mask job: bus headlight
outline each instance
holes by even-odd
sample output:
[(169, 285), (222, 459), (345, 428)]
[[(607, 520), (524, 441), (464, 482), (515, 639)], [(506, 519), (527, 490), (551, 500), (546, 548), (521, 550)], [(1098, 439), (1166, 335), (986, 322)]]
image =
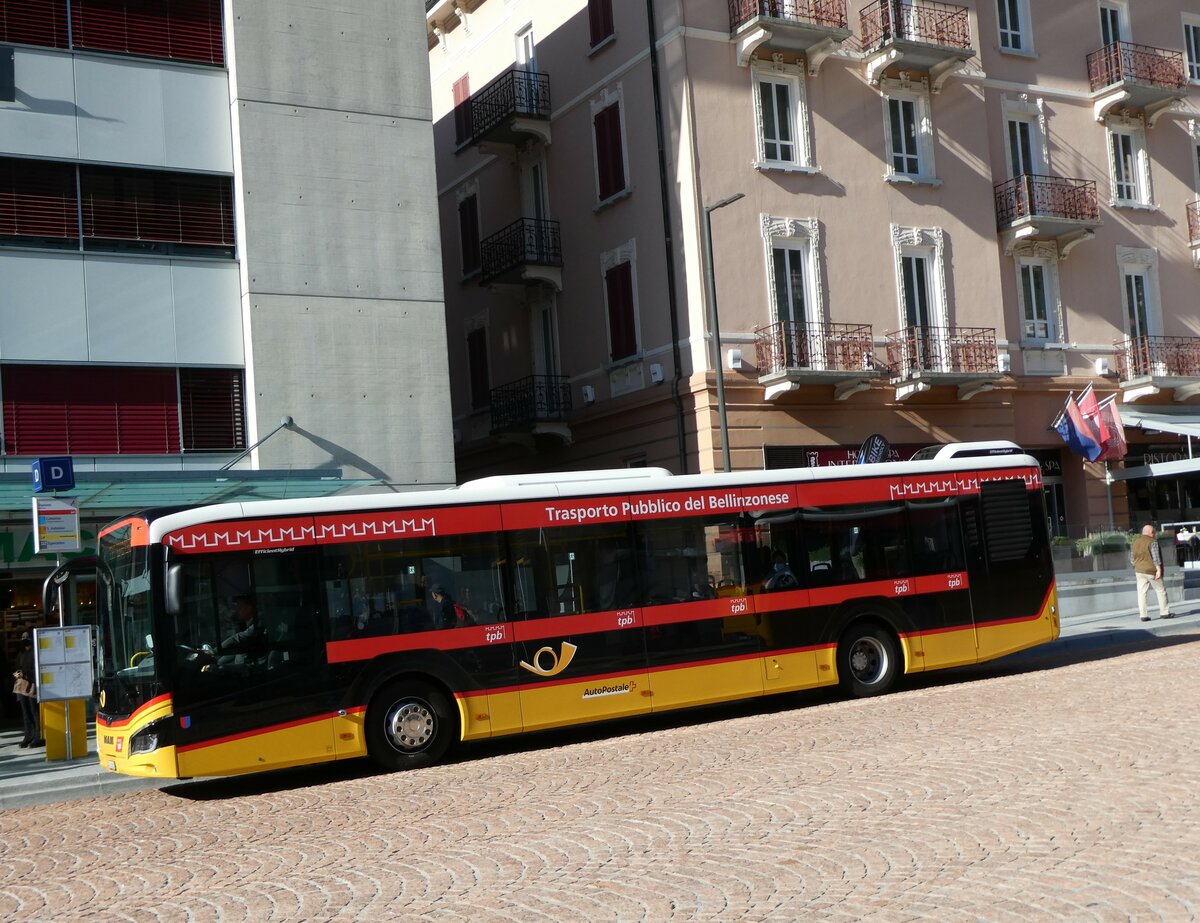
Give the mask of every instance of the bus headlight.
[(133, 755), (152, 752), (158, 748), (159, 743), (158, 732), (151, 730), (144, 730), (134, 735), (130, 740), (129, 751), (130, 755)]

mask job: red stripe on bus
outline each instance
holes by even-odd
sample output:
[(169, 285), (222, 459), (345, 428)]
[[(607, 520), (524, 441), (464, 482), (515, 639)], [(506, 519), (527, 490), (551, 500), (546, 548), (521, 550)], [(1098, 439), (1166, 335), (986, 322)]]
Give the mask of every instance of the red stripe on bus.
[(339, 716), (339, 712), (330, 712), (304, 718), (216, 738), (190, 744), (181, 745), (177, 747), (177, 752), (189, 752), (230, 742), (244, 739), (334, 718)]
[(145, 712), (163, 703), (171, 701), (171, 694), (167, 693), (154, 697), (139, 707), (124, 719), (110, 720), (98, 712), (96, 716), (96, 721), (98, 725), (111, 728), (120, 728), (125, 727), (132, 723)]

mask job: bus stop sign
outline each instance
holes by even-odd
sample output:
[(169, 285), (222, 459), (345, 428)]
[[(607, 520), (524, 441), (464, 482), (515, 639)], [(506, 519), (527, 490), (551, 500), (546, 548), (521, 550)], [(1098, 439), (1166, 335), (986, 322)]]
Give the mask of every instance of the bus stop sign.
[(53, 490), (69, 490), (74, 488), (75, 484), (72, 461), (71, 457), (43, 457), (34, 460), (32, 464), (33, 490), (36, 493)]

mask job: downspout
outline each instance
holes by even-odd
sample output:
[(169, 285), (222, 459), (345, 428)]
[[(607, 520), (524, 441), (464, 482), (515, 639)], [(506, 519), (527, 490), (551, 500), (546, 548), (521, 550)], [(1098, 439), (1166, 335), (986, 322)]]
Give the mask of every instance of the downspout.
[(680, 389), (682, 378), (682, 359), (679, 341), (679, 323), (671, 219), (669, 203), (667, 163), (665, 151), (663, 118), (657, 50), (657, 36), (654, 14), (653, 0), (646, 0), (646, 6), (649, 41), (649, 54), (652, 76), (653, 95), (656, 120), (656, 131), (661, 203), (664, 229), (664, 240), (669, 312), (674, 370), (671, 386), (672, 399), (675, 407), (677, 433), (679, 474), (687, 474), (687, 462), (684, 409)]

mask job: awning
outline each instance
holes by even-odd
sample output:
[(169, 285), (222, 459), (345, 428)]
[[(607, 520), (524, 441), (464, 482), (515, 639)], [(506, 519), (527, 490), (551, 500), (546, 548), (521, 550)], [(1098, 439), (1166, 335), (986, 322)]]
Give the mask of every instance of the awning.
[(1148, 432), (1165, 432), (1190, 437), (1200, 438), (1200, 408), (1188, 406), (1155, 406), (1153, 410), (1144, 410), (1133, 405), (1122, 404), (1119, 409), (1122, 421), (1126, 427), (1136, 427)]
[[(82, 516), (100, 519), (139, 509), (158, 506), (176, 506), (269, 499), (329, 496), (341, 492), (368, 492), (372, 489), (386, 489), (378, 479), (346, 479), (340, 469), (273, 470), (198, 470), (75, 472), (76, 488), (59, 494), (76, 498)], [(30, 473), (2, 473), (0, 477), (0, 516), (6, 519), (31, 517), (32, 478)]]

